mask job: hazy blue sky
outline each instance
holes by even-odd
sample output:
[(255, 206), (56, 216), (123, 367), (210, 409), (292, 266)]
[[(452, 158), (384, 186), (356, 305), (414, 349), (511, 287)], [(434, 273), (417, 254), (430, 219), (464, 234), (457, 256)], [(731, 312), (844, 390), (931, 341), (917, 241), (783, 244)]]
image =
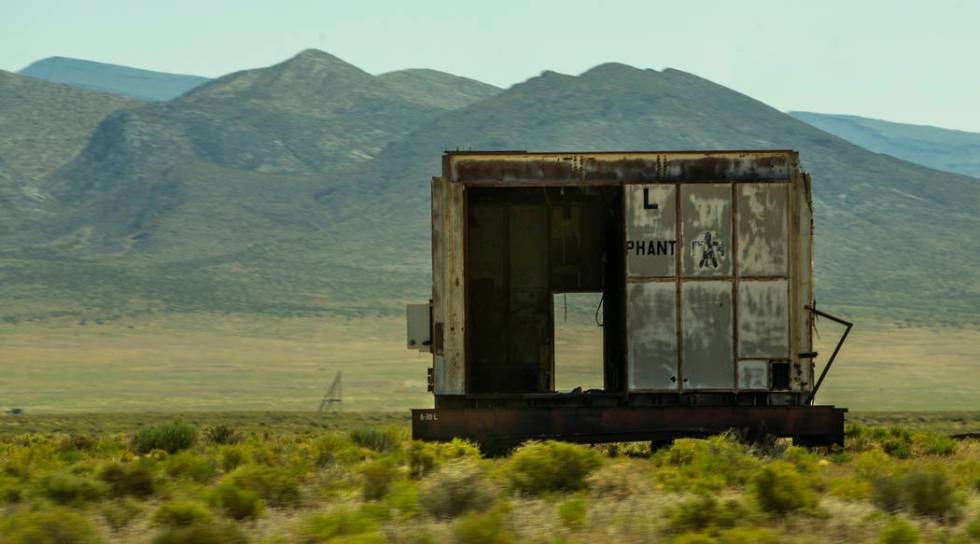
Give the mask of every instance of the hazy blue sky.
[(700, 75), (783, 109), (855, 114), (980, 132), (980, 0), (864, 1), (859, 0), (761, 1), (563, 1), (549, 2), (486, 0), (480, 2), (407, 0), (386, 2), (370, 0), (319, 1), (175, 0), (160, 2), (100, 0), (2, 0), (0, 7), (0, 69), (15, 71), (46, 56), (69, 56), (165, 71), (217, 76), (235, 70), (274, 64), (308, 47), (325, 50), (374, 74), (409, 67), (429, 67), (508, 87), (548, 69), (575, 75), (601, 62), (617, 61), (644, 68), (672, 67)]

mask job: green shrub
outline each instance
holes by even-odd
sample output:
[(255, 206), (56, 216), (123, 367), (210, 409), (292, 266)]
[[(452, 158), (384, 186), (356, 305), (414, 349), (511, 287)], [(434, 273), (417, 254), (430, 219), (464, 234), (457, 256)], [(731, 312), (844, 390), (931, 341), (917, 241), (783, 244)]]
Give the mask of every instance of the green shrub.
[(13, 504), (21, 502), (23, 498), (22, 483), (17, 479), (0, 474), (0, 505), (7, 504)]
[(0, 540), (5, 544), (97, 544), (99, 540), (93, 528), (85, 518), (78, 514), (61, 508), (49, 508), (42, 511), (24, 511), (10, 514), (0, 519)]
[(117, 500), (107, 501), (100, 507), (100, 512), (107, 525), (114, 531), (118, 531), (123, 528), (131, 524), (138, 516), (142, 514), (143, 508), (138, 502), (130, 498), (125, 498)]
[(777, 544), (781, 541), (770, 529), (757, 527), (734, 527), (720, 532), (719, 537), (721, 544)]
[(454, 524), (453, 531), (456, 541), (460, 544), (510, 544), (515, 539), (507, 528), (507, 522), (509, 511), (505, 505), (499, 505), (484, 513), (471, 513), (461, 518)]
[(429, 442), (413, 441), (409, 450), (409, 464), (412, 478), (420, 478), (430, 473), (440, 465), (451, 460), (463, 458), (478, 459), (482, 456), (477, 446), (466, 440), (455, 438), (450, 442)]
[(399, 512), (402, 518), (410, 518), (415, 516), (419, 510), (418, 488), (414, 482), (409, 480), (401, 480), (393, 483), (389, 492), (383, 499), (384, 503), (390, 508)]
[(362, 489), (364, 500), (379, 500), (387, 494), (393, 481), (398, 477), (399, 473), (398, 467), (392, 460), (385, 458), (362, 462), (357, 468), (357, 472), (362, 476)]
[(878, 443), (885, 452), (890, 455), (897, 458), (904, 459), (911, 457), (912, 447), (912, 433), (907, 429), (895, 426), (887, 428), (870, 428), (865, 431), (872, 441)]
[(920, 432), (913, 435), (912, 439), (914, 452), (921, 455), (929, 455), (948, 456), (954, 454), (957, 450), (958, 445), (956, 441), (948, 436), (932, 433)]
[(365, 512), (342, 510), (326, 514), (315, 514), (306, 518), (305, 522), (300, 527), (298, 537), (300, 542), (309, 543), (317, 543), (338, 540), (343, 537), (350, 537), (357, 536), (361, 537), (360, 542), (385, 542), (378, 530), (378, 524), (375, 518)]
[(360, 505), (360, 512), (371, 517), (377, 521), (382, 522), (390, 521), (393, 519), (391, 509), (388, 505), (382, 502), (367, 502)]
[(794, 467), (793, 465), (783, 461), (776, 461), (762, 467), (751, 480), (751, 492), (762, 510), (774, 514), (782, 514), (809, 509), (816, 507), (816, 498), (813, 493), (808, 487), (805, 480)]
[(152, 520), (153, 525), (160, 527), (187, 527), (197, 524), (209, 524), (213, 522), (212, 516), (201, 505), (191, 502), (172, 502), (162, 504), (153, 515)]
[(62, 451), (67, 451), (71, 450), (78, 451), (86, 451), (90, 450), (95, 446), (96, 442), (94, 439), (84, 435), (71, 435), (61, 440), (58, 448)]
[(507, 465), (507, 476), (513, 489), (521, 494), (534, 495), (550, 492), (578, 491), (584, 488), (588, 474), (599, 467), (603, 461), (597, 452), (586, 447), (556, 441), (528, 442), (516, 450), (511, 457)]
[(488, 481), (482, 468), (477, 462), (466, 459), (460, 459), (444, 465), (420, 484), (420, 493), (419, 502), (430, 515), (437, 518), (451, 518), (467, 511), (484, 509), (494, 502), (496, 494), (492, 484)]
[(683, 533), (670, 540), (670, 544), (719, 544), (719, 541), (709, 535), (701, 533)]
[(625, 499), (638, 493), (642, 493), (646, 485), (645, 478), (639, 476), (643, 473), (638, 471), (638, 466), (632, 461), (621, 461), (611, 463), (601, 467), (590, 474), (586, 480), (587, 487), (595, 495), (602, 497), (614, 497), (620, 499)]
[(261, 465), (245, 465), (237, 468), (227, 478), (232, 483), (243, 489), (257, 493), (268, 504), (275, 507), (295, 507), (301, 502), (301, 492), (298, 479), (285, 469)]
[(834, 480), (829, 490), (829, 494), (838, 498), (849, 501), (861, 501), (870, 499), (874, 494), (874, 488), (872, 484), (865, 479), (850, 477), (842, 477)]
[(213, 507), (222, 512), (225, 516), (238, 520), (258, 518), (263, 512), (266, 506), (257, 493), (243, 489), (232, 483), (226, 482), (215, 487), (207, 494), (207, 500)]
[(350, 438), (353, 443), (359, 446), (370, 449), (377, 452), (385, 452), (392, 451), (399, 448), (401, 444), (407, 437), (405, 430), (401, 428), (394, 427), (390, 427), (385, 429), (369, 428), (361, 428), (350, 431)]
[(239, 528), (233, 522), (224, 522), (226, 523), (196, 524), (190, 526), (172, 527), (165, 529), (153, 539), (152, 544), (244, 544), (249, 541)]
[(980, 513), (978, 513), (972, 521), (965, 526), (964, 530), (965, 536), (969, 539), (974, 542), (980, 542)]
[(817, 456), (815, 455), (806, 448), (797, 446), (791, 446), (783, 452), (783, 458), (791, 463), (801, 472), (812, 472), (816, 471), (818, 464)]
[(320, 467), (324, 467), (339, 461), (343, 457), (342, 453), (350, 447), (351, 443), (339, 434), (335, 433), (329, 433), (318, 437), (313, 446), (315, 464)]
[(559, 504), (558, 509), (558, 513), (563, 525), (569, 529), (577, 529), (584, 526), (588, 508), (585, 500), (579, 496), (565, 501)]
[(919, 542), (919, 533), (916, 527), (907, 521), (897, 518), (892, 518), (882, 529), (879, 534), (879, 542), (882, 544), (914, 544)]
[(174, 422), (168, 424), (148, 426), (139, 429), (134, 435), (132, 441), (132, 447), (135, 453), (143, 455), (154, 450), (161, 450), (171, 454), (191, 447), (195, 443), (197, 433), (196, 428), (191, 425), (180, 422)]
[(933, 517), (939, 519), (955, 519), (959, 512), (957, 498), (944, 473), (936, 471), (924, 472), (915, 471), (908, 474), (902, 479), (903, 497), (911, 511), (919, 515)]
[(894, 513), (900, 510), (908, 510), (919, 515), (948, 520), (956, 519), (959, 513), (959, 502), (944, 473), (936, 471), (914, 471), (907, 474), (882, 477), (873, 480), (873, 502), (884, 511)]
[(875, 505), (886, 512), (893, 513), (897, 512), (903, 508), (903, 486), (900, 478), (893, 476), (880, 476), (872, 479), (872, 499)]
[(106, 486), (99, 482), (88, 477), (74, 474), (66, 471), (50, 473), (41, 477), (38, 483), (41, 493), (46, 497), (60, 504), (77, 504), (102, 498), (106, 491)]
[(230, 472), (239, 466), (245, 464), (248, 459), (248, 452), (244, 447), (232, 445), (220, 448), (221, 463), (222, 469), (226, 472)]
[(697, 439), (676, 439), (670, 447), (656, 451), (652, 457), (654, 464), (661, 468), (653, 475), (660, 486), (671, 491), (691, 491), (698, 492), (719, 491), (726, 486), (737, 487), (744, 485), (752, 476), (759, 463), (758, 459), (751, 454), (749, 448), (730, 435), (718, 435), (705, 440)]
[(140, 497), (149, 497), (155, 492), (155, 484), (152, 472), (149, 467), (141, 463), (113, 463), (103, 467), (99, 474), (99, 478), (109, 485), (111, 495), (115, 497), (131, 496)]
[(711, 528), (727, 528), (735, 526), (738, 520), (747, 516), (748, 512), (738, 501), (734, 500), (719, 501), (714, 495), (701, 494), (681, 501), (667, 510), (668, 528), (673, 532), (681, 533), (691, 531), (699, 531)]
[(214, 478), (217, 473), (217, 468), (211, 460), (196, 454), (190, 451), (180, 451), (166, 460), (165, 465), (167, 474), (174, 478), (188, 478), (199, 483), (205, 483)]
[(211, 443), (221, 445), (230, 445), (237, 444), (244, 440), (244, 436), (238, 431), (229, 425), (223, 424), (219, 424), (205, 428), (204, 433), (205, 439)]

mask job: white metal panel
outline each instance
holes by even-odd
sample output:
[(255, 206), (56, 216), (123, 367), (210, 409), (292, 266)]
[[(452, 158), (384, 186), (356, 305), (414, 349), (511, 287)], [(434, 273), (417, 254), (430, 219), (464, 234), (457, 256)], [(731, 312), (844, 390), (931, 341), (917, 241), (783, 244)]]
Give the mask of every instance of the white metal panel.
[(625, 185), (627, 236), (626, 245), (627, 277), (671, 276), (676, 274), (676, 186), (671, 184), (657, 184), (635, 185)]
[(676, 319), (676, 283), (672, 281), (653, 281), (638, 283), (628, 283), (627, 288), (627, 320), (628, 390), (677, 390), (678, 365)]
[(764, 359), (738, 360), (738, 388), (741, 390), (767, 390), (769, 387), (769, 361)]
[(687, 281), (682, 283), (681, 296), (682, 358), (682, 377), (684, 389), (730, 389), (734, 387), (734, 366), (732, 287), (731, 281)]
[(789, 321), (787, 299), (787, 281), (782, 279), (764, 280), (740, 281), (738, 285), (738, 349), (739, 357), (789, 358)]
[(682, 264), (682, 275), (699, 277), (708, 276), (728, 276), (732, 274), (731, 251), (732, 229), (731, 184), (682, 184), (681, 188)]
[(738, 247), (737, 261), (739, 276), (782, 276), (787, 274), (788, 250), (788, 218), (787, 185), (782, 183), (748, 183), (737, 185), (737, 211), (736, 215)]

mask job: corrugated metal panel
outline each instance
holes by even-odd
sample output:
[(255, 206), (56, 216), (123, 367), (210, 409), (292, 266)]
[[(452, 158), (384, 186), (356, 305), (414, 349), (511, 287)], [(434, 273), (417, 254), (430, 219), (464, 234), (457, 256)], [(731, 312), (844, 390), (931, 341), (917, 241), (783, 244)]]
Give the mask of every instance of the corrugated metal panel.
[(629, 390), (676, 390), (678, 370), (676, 319), (676, 283), (672, 281), (632, 283), (627, 284), (627, 320), (628, 386)]
[(732, 274), (731, 253), (732, 225), (731, 184), (682, 184), (681, 189), (681, 213), (682, 275), (702, 277), (707, 276), (728, 276)]
[(730, 281), (688, 281), (682, 283), (681, 297), (682, 315), (682, 375), (685, 389), (730, 389), (734, 387), (734, 361), (732, 299), (732, 285)]
[(788, 216), (787, 185), (780, 183), (748, 183), (736, 185), (737, 197), (738, 275), (743, 276), (781, 276), (787, 274), (787, 240)]
[(627, 233), (626, 249), (627, 259), (627, 275), (633, 277), (672, 276), (676, 274), (676, 186), (671, 184), (654, 184), (650, 185), (627, 185), (625, 189)]
[(769, 361), (764, 359), (738, 360), (738, 388), (741, 390), (767, 390), (769, 387)]
[(755, 358), (789, 358), (789, 321), (787, 299), (787, 281), (782, 279), (767, 280), (740, 281), (738, 285), (738, 357)]

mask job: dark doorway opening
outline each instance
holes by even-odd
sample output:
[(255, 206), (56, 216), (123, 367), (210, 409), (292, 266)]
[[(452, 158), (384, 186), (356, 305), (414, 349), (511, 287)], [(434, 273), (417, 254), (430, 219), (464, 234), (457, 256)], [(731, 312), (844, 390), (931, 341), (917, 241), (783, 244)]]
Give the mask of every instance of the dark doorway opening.
[(526, 187), (481, 189), (467, 188), (466, 260), (468, 320), (467, 327), (468, 394), (550, 393), (555, 391), (555, 293), (600, 293), (603, 303), (598, 316), (602, 324), (602, 359), (603, 389), (611, 393), (625, 390), (625, 363), (623, 202), (621, 187)]

